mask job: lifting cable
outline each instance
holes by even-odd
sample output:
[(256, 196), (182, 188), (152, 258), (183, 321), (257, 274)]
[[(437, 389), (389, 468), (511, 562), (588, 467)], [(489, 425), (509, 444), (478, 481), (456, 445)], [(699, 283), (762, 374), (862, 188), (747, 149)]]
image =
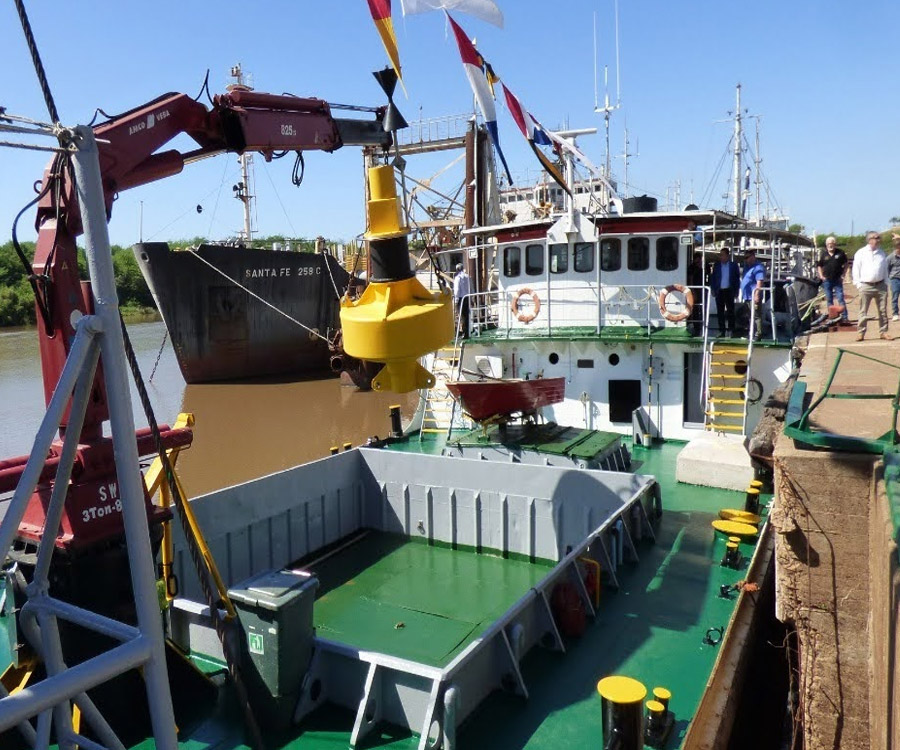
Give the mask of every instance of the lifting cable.
[(162, 441), (158, 425), (125, 324), (120, 315), (126, 355), (143, 409), (156, 445), (156, 450), (162, 465), (165, 478), (178, 512), (187, 545), (213, 621), (216, 633), (221, 643), (228, 671), (233, 683), (238, 701), (243, 708), (246, 727), (250, 736), (250, 746), (256, 750), (263, 750), (264, 746), (259, 727), (250, 704), (247, 691), (240, 673), (239, 662), (239, 653), (241, 638), (240, 625), (237, 618), (224, 618), (219, 612), (219, 605), (209, 580), (209, 574), (184, 510), (186, 499), (181, 492), (165, 447)]
[(308, 332), (311, 337), (316, 337), (328, 343), (330, 341), (317, 330), (309, 327), (296, 319), (244, 286), (198, 254), (196, 250), (189, 248), (184, 251), (190, 253), (199, 260), (217, 273), (248, 294), (274, 311)]

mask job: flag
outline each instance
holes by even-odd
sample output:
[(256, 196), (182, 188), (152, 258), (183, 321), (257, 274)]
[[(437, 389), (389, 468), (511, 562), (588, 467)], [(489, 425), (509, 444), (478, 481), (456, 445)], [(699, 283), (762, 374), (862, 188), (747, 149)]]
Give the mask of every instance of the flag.
[(451, 10), (465, 13), (502, 28), (503, 24), (503, 14), (493, 0), (400, 0), (404, 16), (422, 13), (442, 9), (447, 11)]
[(565, 191), (571, 195), (571, 191), (557, 165), (550, 160), (538, 146), (556, 146), (551, 136), (529, 112), (524, 108), (519, 100), (503, 83), (502, 85), (508, 108), (514, 120), (531, 147), (539, 161), (547, 172)]
[(391, 0), (367, 0), (370, 11), (390, 61), (403, 87), (398, 47), (392, 21), (391, 8)]
[(495, 104), (491, 92), (491, 87), (482, 68), (483, 60), (468, 37), (458, 24), (447, 14), (448, 18), (455, 36), (465, 71), (494, 146), (506, 172), (510, 185), (513, 181), (507, 163), (500, 147)]

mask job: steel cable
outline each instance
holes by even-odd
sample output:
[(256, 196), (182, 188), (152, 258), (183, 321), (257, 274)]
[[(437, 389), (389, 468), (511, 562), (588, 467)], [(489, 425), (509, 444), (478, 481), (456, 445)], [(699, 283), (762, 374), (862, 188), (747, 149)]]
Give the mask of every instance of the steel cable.
[(13, 0), (15, 4), (35, 70), (52, 123), (56, 125), (60, 123), (59, 115), (49, 85), (27, 14), (22, 0)]
[(162, 440), (158, 425), (124, 321), (120, 317), (126, 355), (143, 409), (156, 445), (156, 450), (162, 464), (166, 481), (178, 513), (186, 543), (208, 606), (217, 636), (222, 646), (227, 668), (243, 711), (247, 730), (250, 736), (250, 744), (254, 750), (265, 750), (262, 738), (238, 665), (240, 628), (237, 619), (227, 620), (220, 615), (217, 598), (213, 592), (206, 566), (183, 509), (186, 499), (182, 495)]

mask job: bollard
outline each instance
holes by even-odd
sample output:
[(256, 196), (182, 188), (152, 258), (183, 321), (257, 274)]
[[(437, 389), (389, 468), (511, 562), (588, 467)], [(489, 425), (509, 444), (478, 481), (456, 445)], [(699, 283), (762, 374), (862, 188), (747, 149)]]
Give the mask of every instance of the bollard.
[(669, 704), (671, 697), (671, 693), (668, 689), (656, 686), (653, 690), (653, 699), (646, 702), (647, 714), (647, 721), (644, 741), (647, 746), (660, 750), (666, 746), (670, 735), (674, 727), (674, 715), (669, 709)]
[(759, 510), (759, 502), (760, 488), (750, 486), (746, 491), (745, 511), (755, 514), (758, 514)]
[(608, 748), (613, 740), (619, 742), (615, 746), (624, 750), (642, 750), (644, 739), (642, 704), (647, 692), (646, 688), (640, 681), (624, 676), (608, 676), (597, 682), (597, 690), (602, 699), (603, 748)]
[(344, 451), (348, 451), (352, 449), (352, 443), (350, 442), (345, 442), (343, 445), (343, 449)]
[(339, 447), (337, 446), (331, 446), (330, 450), (330, 454), (332, 455), (336, 455), (339, 451)]

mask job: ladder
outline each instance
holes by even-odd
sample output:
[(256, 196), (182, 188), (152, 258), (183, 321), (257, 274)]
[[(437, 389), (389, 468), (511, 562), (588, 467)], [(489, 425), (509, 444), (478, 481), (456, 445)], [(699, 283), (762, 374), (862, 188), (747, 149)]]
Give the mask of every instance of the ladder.
[(707, 370), (705, 424), (707, 430), (715, 432), (726, 432), (744, 434), (746, 426), (746, 393), (750, 370), (750, 363), (752, 352), (752, 340), (745, 343), (738, 341), (713, 341), (710, 346)]
[(446, 386), (446, 382), (458, 378), (461, 371), (462, 345), (457, 341), (451, 343), (435, 352), (431, 368), (435, 378), (435, 384), (426, 392), (423, 418), (419, 437), (420, 443), (425, 435), (448, 434), (452, 427), (463, 427), (462, 416), (456, 408), (455, 401)]

